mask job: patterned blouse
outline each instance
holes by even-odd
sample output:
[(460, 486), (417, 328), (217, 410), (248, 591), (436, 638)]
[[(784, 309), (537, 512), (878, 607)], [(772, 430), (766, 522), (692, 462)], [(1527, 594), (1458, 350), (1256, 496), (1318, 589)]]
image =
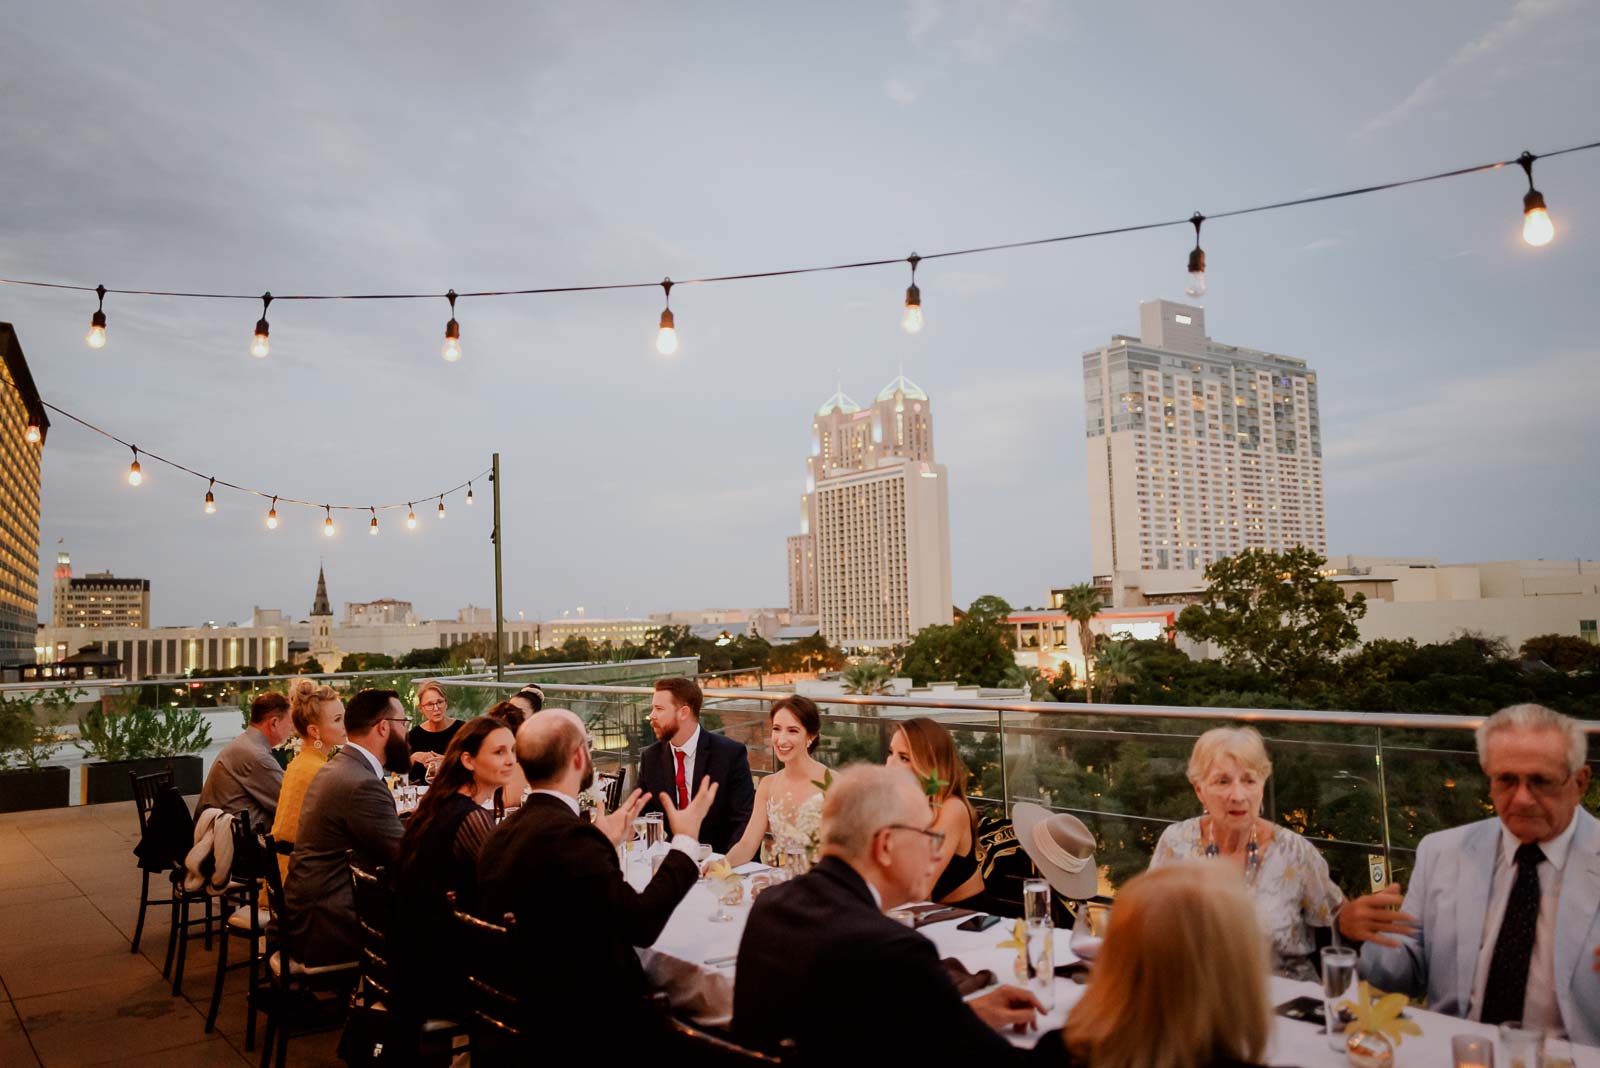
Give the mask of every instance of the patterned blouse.
[[(1345, 898), (1331, 879), (1326, 861), (1305, 838), (1283, 827), (1275, 825), (1271, 840), (1261, 849), (1261, 869), (1251, 889), (1263, 929), (1270, 939), (1275, 959), (1274, 972), (1287, 978), (1319, 981), (1311, 958), (1315, 948), (1311, 927), (1330, 927)], [(1159, 840), (1150, 864), (1152, 869), (1180, 859), (1206, 859), (1199, 817), (1169, 826)]]

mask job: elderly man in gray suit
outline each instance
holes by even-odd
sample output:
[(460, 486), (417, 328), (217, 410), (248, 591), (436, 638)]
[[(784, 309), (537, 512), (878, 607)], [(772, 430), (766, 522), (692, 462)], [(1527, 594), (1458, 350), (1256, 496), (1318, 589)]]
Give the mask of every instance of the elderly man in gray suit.
[(216, 808), (231, 812), (247, 811), (253, 826), (261, 830), (269, 829), (273, 822), (285, 771), (271, 751), (286, 739), (292, 731), (289, 702), (281, 693), (267, 692), (257, 696), (251, 703), (249, 726), (217, 754), (199, 797), (198, 810)]
[(411, 763), (406, 738), (408, 718), (396, 692), (368, 688), (357, 693), (345, 708), (346, 745), (314, 776), (305, 797), (285, 888), (286, 931), (295, 960), (313, 966), (355, 960), (358, 952), (357, 923), (348, 857), (352, 849), (359, 861), (375, 866), (390, 864), (395, 859), (403, 832), (394, 800), (384, 781), (385, 769), (404, 774)]
[(1497, 817), (1425, 836), (1419, 845), (1413, 877), (1396, 920), (1396, 938), (1375, 937), (1361, 949), (1360, 973), (1383, 991), (1426, 994), (1429, 1009), (1494, 1024), (1515, 1020), (1588, 1045), (1600, 1044), (1600, 820), (1579, 807), (1590, 780), (1586, 734), (1579, 723), (1539, 705), (1523, 704), (1501, 710), (1478, 727), (1477, 748)]

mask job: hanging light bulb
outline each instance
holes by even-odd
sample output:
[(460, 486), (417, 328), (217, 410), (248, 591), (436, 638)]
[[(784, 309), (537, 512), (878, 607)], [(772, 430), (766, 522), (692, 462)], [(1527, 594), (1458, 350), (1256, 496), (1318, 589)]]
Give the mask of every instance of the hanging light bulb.
[(1195, 229), (1196, 245), (1189, 255), (1187, 268), (1188, 274), (1188, 282), (1184, 293), (1191, 298), (1200, 298), (1206, 295), (1207, 289), (1205, 274), (1205, 254), (1200, 245), (1200, 231), (1205, 217), (1196, 211), (1190, 220)]
[[(669, 277), (662, 282), (666, 303), (660, 318), (656, 346), (658, 353), (664, 356), (671, 356), (678, 351), (678, 341), (673, 313), (670, 308), (670, 291), (673, 285)], [(472, 502), (469, 489), (468, 503)]]
[(335, 533), (335, 527), (331, 515), (330, 506), (325, 505), (325, 520), (323, 530), (324, 537), (333, 537)]
[(439, 498), (437, 510), (437, 518), (443, 521), (446, 517), (446, 513), (443, 496), (442, 494)]
[(377, 518), (375, 512), (375, 508), (369, 506), (369, 512), (371, 512), (371, 519), (369, 527), (369, 534), (373, 536), (377, 536), (379, 532), (379, 527)]
[(127, 481), (130, 486), (139, 486), (142, 482), (142, 474), (140, 464), (138, 460), (138, 452), (137, 448), (132, 446), (133, 460), (127, 475)]
[(917, 267), (921, 257), (914, 253), (906, 260), (911, 266), (911, 283), (906, 292), (904, 313), (902, 321), (902, 325), (905, 331), (912, 334), (919, 333), (923, 326), (923, 315), (921, 305), (920, 290), (915, 281)]
[(273, 530), (277, 528), (278, 524), (278, 517), (275, 506), (278, 498), (274, 496), (266, 518), (266, 525), (269, 530)]
[(92, 316), (90, 328), (86, 336), (86, 342), (89, 347), (95, 349), (103, 348), (106, 343), (106, 329), (107, 319), (102, 307), (106, 290), (103, 285), (97, 285), (96, 290), (99, 306)]
[(1524, 223), (1522, 237), (1529, 246), (1542, 247), (1550, 243), (1555, 232), (1542, 194), (1534, 188), (1532, 178), (1532, 166), (1537, 157), (1525, 150), (1518, 159), (1528, 178), (1529, 189), (1524, 198)]
[(417, 523), (417, 518), (411, 502), (408, 502), (408, 514), (406, 522), (408, 529), (412, 530), (416, 529)]
[(448, 322), (445, 331), (445, 339), (442, 351), (443, 358), (449, 362), (455, 362), (460, 360), (462, 353), (460, 343), (460, 328), (455, 316), (455, 303), (458, 295), (452, 288), (446, 295), (451, 307), (451, 317)]
[(465, 500), (466, 504), (470, 506), (474, 504), (474, 498), (472, 484), (469, 480)]
[(215, 479), (211, 478), (209, 482), (208, 489), (205, 496), (204, 507), (204, 513), (208, 515), (215, 514), (216, 510), (214, 492)]
[(262, 317), (258, 320), (250, 350), (251, 355), (261, 359), (268, 356), (270, 351), (269, 332), (269, 324), (267, 318), (267, 310), (273, 298), (268, 291), (262, 296), (263, 308)]
[(31, 444), (36, 444), (42, 441), (42, 432), (39, 426), (30, 418), (29, 422), (25, 430), (25, 441)]

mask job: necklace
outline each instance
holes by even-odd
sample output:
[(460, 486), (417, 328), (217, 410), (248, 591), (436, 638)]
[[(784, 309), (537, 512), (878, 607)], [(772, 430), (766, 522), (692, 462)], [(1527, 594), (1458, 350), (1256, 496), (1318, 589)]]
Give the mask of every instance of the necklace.
[[(1245, 877), (1247, 884), (1254, 885), (1260, 872), (1260, 853), (1258, 841), (1258, 827), (1253, 824), (1246, 848)], [(1206, 834), (1207, 841), (1203, 853), (1208, 859), (1220, 857), (1220, 850), (1207, 827)]]

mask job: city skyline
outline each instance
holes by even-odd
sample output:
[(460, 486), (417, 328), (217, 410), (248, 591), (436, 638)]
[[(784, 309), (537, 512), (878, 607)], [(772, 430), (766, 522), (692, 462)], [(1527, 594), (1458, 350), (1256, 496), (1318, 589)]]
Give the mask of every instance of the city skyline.
[[(1145, 7), (1082, 11), (1040, 1), (989, 9), (924, 2), (897, 8), (820, 7), (776, 24), (755, 14), (618, 10), (462, 12), (447, 42), (420, 9), (285, 17), (248, 30), (201, 6), (78, 14), (44, 8), (0, 42), (16, 105), (0, 117), (3, 174), (15, 208), (0, 255), (3, 276), (254, 292), (606, 282), (929, 251), (1236, 207), (1588, 140), (1600, 75), (1586, 59), (1600, 32), (1577, 4), (1423, 4), (1396, 12), (1379, 41), (1333, 12), (1209, 12), (1204, 84), (1196, 88), (1191, 28)], [(898, 327), (903, 269), (674, 290), (681, 351), (666, 361), (651, 349), (660, 293), (461, 303), (462, 362), (439, 359), (445, 305), (274, 304), (271, 357), (244, 354), (258, 306), (107, 298), (108, 345), (84, 347), (92, 297), (0, 287), (0, 320), (14, 323), (43, 396), (167, 456), (311, 499), (388, 501), (477, 472), (498, 449), (506, 470), (506, 613), (642, 615), (690, 605), (785, 603), (782, 546), (793, 525), (793, 411), (847, 381), (888, 380), (899, 367), (941, 400), (940, 461), (949, 467), (954, 602), (993, 592), (1024, 605), (1050, 585), (1090, 578), (1080, 353), (1133, 330), (1138, 300), (1180, 297), (1189, 235), (1173, 230), (921, 266), (926, 329), (910, 339)], [(1470, 560), (1592, 557), (1600, 506), (1584, 488), (1600, 435), (1588, 401), (1597, 356), (1583, 286), (1596, 250), (1600, 161), (1587, 152), (1538, 165), (1558, 236), (1543, 250), (1519, 242), (1522, 177), (1517, 169), (1205, 227), (1216, 334), (1305, 359), (1319, 371), (1329, 551)], [(301, 611), (305, 576), (325, 556), (346, 601), (404, 598), (432, 619), (493, 600), (486, 492), (408, 537), (398, 522), (369, 539), (354, 516), (329, 540), (308, 510), (265, 532), (265, 503), (218, 491), (218, 514), (201, 515), (205, 482), (152, 468), (138, 491), (124, 485), (127, 452), (58, 421), (44, 451), (42, 590), (58, 538), (85, 569), (150, 578), (156, 625), (245, 617), (254, 603)], [(1137, 56), (1137, 84), (1109, 93)], [(1359, 81), (1347, 76), (1355, 52), (1371, 57)]]

